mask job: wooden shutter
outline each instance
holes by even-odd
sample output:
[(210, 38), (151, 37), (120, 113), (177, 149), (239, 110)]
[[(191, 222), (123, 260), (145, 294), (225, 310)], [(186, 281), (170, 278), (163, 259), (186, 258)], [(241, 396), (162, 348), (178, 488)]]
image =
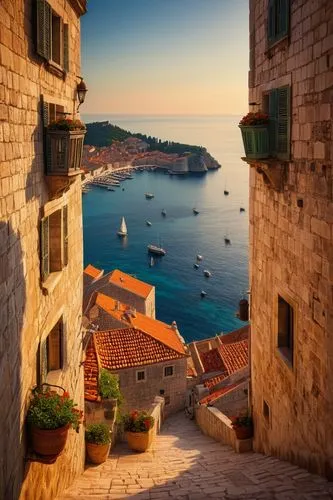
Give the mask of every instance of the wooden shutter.
[(53, 370), (57, 370), (62, 368), (62, 321), (60, 320), (55, 326), (52, 330), (48, 336), (46, 341), (47, 361), (47, 372)]
[(43, 282), (47, 278), (50, 272), (49, 257), (49, 218), (47, 217), (41, 220), (41, 236), (40, 234), (41, 242), (41, 254), (40, 258), (41, 264), (41, 273)]
[(270, 152), (271, 156), (275, 156), (277, 152), (277, 89), (273, 89), (269, 94), (268, 112), (269, 116), (269, 140)]
[(288, 35), (289, 31), (290, 6), (290, 1), (288, 0), (279, 0), (278, 22), (277, 30), (277, 34), (278, 38), (282, 38), (287, 35)]
[(62, 212), (62, 229), (63, 249), (63, 265), (67, 267), (68, 261), (68, 207), (67, 205), (63, 207)]
[(269, 0), (268, 7), (268, 22), (267, 26), (268, 36), (268, 40), (269, 44), (270, 44), (274, 43), (275, 39), (275, 14), (276, 16), (275, 0)]
[(69, 33), (68, 24), (64, 24), (63, 27), (63, 68), (67, 73), (69, 70)]
[(290, 94), (291, 94), (289, 86), (277, 88), (277, 153), (280, 158), (285, 159), (289, 159), (290, 153), (290, 114), (291, 116), (290, 107)]
[(36, 50), (38, 54), (47, 60), (49, 60), (51, 55), (51, 23), (52, 11), (51, 7), (46, 0), (37, 0), (37, 24), (36, 22), (37, 29), (36, 40), (37, 38)]
[(42, 119), (43, 127), (45, 128), (48, 126), (49, 122), (49, 103), (42, 101)]

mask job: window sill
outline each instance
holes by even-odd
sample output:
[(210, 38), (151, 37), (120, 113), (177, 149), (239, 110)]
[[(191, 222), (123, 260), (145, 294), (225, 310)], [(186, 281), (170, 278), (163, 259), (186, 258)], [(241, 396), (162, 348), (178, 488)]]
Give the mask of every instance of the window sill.
[(48, 295), (53, 292), (53, 291), (61, 279), (62, 271), (58, 271), (56, 272), (52, 272), (45, 281), (42, 282), (42, 286), (43, 292), (44, 295)]
[(63, 370), (61, 369), (57, 369), (59, 370), (51, 370), (51, 371), (47, 373), (46, 379), (46, 383), (50, 384), (51, 385), (58, 385), (59, 387), (61, 381), (61, 377), (63, 374)]
[(53, 61), (52, 60), (48, 60), (46, 66), (49, 71), (56, 76), (62, 79), (65, 79), (66, 75), (66, 71), (59, 65)]
[(286, 50), (290, 44), (289, 35), (288, 33), (287, 35), (285, 35), (273, 42), (268, 42), (266, 51), (264, 53), (269, 59), (273, 57), (278, 50)]

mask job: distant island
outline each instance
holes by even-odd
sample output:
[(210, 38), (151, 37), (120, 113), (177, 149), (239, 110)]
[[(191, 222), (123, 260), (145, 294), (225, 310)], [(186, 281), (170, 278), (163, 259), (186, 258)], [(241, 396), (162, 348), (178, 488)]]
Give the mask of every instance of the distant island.
[(90, 170), (105, 165), (112, 165), (116, 168), (127, 165), (139, 166), (152, 166), (165, 169), (174, 174), (185, 174), (191, 172), (205, 172), (211, 169), (217, 169), (222, 166), (201, 146), (191, 145), (170, 141), (163, 141), (158, 138), (139, 133), (132, 133), (108, 122), (109, 121), (86, 123), (87, 131), (84, 144), (83, 166)]

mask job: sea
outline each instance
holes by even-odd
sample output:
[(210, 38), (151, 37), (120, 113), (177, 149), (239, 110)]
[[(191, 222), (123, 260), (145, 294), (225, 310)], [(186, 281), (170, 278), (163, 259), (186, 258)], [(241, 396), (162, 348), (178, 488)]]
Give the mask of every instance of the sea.
[[(175, 320), (181, 334), (187, 342), (202, 339), (231, 331), (245, 325), (236, 316), (239, 300), (247, 297), (248, 283), (248, 187), (249, 168), (240, 158), (244, 153), (238, 124), (240, 116), (169, 116), (83, 115), (85, 122), (108, 120), (112, 123), (132, 132), (138, 132), (168, 140), (206, 147), (209, 153), (222, 165), (220, 169), (203, 174), (192, 174), (185, 176), (170, 176), (159, 171), (134, 173), (133, 180), (126, 180), (113, 192), (96, 187), (83, 196), (84, 264), (90, 263), (106, 272), (118, 268), (156, 287), (156, 317), (169, 324)], [(147, 251), (147, 244), (161, 244), (167, 251), (166, 256), (155, 259), (152, 268)], [(129, 236), (123, 240), (117, 236), (122, 215), (126, 220)], [(203, 256), (199, 269), (193, 268), (198, 254)], [(151, 192), (156, 196), (149, 201), (145, 197), (145, 192)], [(208, 279), (202, 272), (206, 269), (212, 273)], [(192, 213), (195, 206), (201, 212), (196, 216)], [(232, 243), (226, 246), (224, 240), (226, 235)], [(146, 225), (145, 220), (151, 220), (151, 228)], [(202, 299), (200, 291), (204, 291), (208, 294)], [(164, 218), (161, 213), (163, 208), (167, 214)], [(224, 195), (224, 190), (230, 191), (228, 196)], [(241, 207), (245, 208), (245, 212), (240, 212)]]

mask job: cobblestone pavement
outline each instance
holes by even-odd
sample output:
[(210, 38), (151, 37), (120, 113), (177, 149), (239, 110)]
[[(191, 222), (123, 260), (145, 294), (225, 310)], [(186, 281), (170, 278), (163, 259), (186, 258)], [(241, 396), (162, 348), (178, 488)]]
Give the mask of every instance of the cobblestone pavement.
[(129, 451), (126, 445), (118, 445), (112, 451), (109, 459), (103, 465), (89, 467), (84, 473), (58, 500), (113, 500), (126, 498), (148, 500), (172, 499), (203, 500), (212, 498), (224, 500), (239, 499), (256, 500), (324, 500), (333, 499), (333, 484), (318, 476), (313, 475), (289, 463), (255, 453), (236, 454), (229, 446), (222, 445), (203, 435), (195, 423), (190, 421), (183, 414), (178, 414), (166, 421), (151, 451), (139, 454)]

